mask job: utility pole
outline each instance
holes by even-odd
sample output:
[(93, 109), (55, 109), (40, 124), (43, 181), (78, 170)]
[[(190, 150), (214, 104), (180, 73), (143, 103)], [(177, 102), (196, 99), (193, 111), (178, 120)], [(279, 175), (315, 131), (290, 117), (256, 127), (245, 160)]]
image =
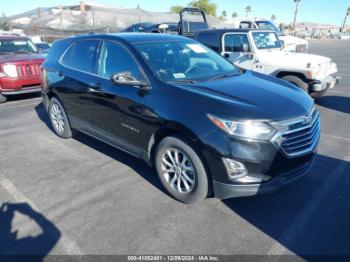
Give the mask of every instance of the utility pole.
[(296, 23), (297, 17), (299, 10), (299, 5), (301, 0), (294, 0), (295, 4), (296, 4), (295, 9), (295, 11), (293, 23), (293, 34), (296, 35)]
[(61, 4), (59, 7), (59, 14), (60, 12), (59, 16), (59, 20), (60, 28), (62, 28), (63, 24), (63, 7)]

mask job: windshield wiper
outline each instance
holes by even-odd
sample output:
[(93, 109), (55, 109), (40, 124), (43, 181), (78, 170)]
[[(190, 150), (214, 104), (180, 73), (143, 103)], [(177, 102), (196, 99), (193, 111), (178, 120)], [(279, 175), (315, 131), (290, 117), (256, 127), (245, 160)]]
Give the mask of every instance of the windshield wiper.
[(191, 79), (183, 79), (181, 80), (170, 80), (166, 82), (177, 83), (189, 83), (193, 84), (197, 82), (199, 82)]
[(236, 76), (239, 74), (230, 74), (224, 73), (226, 74), (221, 74), (217, 75), (212, 78), (211, 78), (207, 81), (213, 81), (229, 77)]

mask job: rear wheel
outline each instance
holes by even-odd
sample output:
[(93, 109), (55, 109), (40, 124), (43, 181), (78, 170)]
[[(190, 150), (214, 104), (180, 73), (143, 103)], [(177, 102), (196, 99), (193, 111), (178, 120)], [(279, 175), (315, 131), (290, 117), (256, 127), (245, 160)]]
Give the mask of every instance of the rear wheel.
[(188, 141), (177, 136), (170, 136), (163, 139), (159, 144), (156, 151), (155, 162), (158, 175), (163, 185), (171, 196), (180, 201), (188, 204), (198, 202), (206, 198), (208, 194), (208, 177), (203, 163), (195, 149)]
[(283, 77), (282, 78), (282, 79), (295, 85), (299, 87), (305, 91), (307, 93), (309, 93), (309, 85), (300, 78), (296, 76), (291, 75), (287, 75)]
[(0, 103), (5, 103), (7, 101), (7, 97), (3, 95), (0, 93)]
[(51, 123), (56, 134), (62, 138), (71, 138), (73, 135), (68, 118), (63, 106), (62, 105), (59, 100), (54, 97), (50, 99), (49, 110), (49, 114), (51, 122)]

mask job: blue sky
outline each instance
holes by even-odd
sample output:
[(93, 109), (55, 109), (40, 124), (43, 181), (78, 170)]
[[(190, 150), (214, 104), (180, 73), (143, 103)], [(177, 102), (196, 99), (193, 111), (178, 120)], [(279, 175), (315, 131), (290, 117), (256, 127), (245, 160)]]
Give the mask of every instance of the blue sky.
[[(269, 18), (273, 14), (277, 16), (277, 21), (286, 23), (291, 22), (293, 18), (294, 4), (294, 0), (211, 0), (218, 5), (219, 14), (225, 9), (230, 16), (233, 12), (237, 12), (240, 16), (244, 17), (244, 9), (248, 4), (253, 8), (252, 17), (262, 17)], [(350, 6), (350, 0), (302, 0), (300, 13), (298, 21), (302, 21), (324, 23), (339, 25), (344, 18), (346, 8)], [(55, 6), (61, 4), (65, 5), (78, 4), (80, 0), (2, 0), (0, 6), (0, 13), (3, 12), (8, 16), (39, 7)], [(186, 6), (189, 0), (130, 0), (126, 1), (118, 0), (97, 0), (98, 2), (120, 6), (133, 8), (139, 4), (142, 8), (154, 11), (168, 11), (170, 6), (178, 4)]]

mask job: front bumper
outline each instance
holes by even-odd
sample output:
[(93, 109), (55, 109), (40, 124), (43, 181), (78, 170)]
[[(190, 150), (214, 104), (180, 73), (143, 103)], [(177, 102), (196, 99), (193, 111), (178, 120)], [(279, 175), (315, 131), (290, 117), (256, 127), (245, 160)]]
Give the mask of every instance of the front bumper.
[(232, 184), (224, 183), (214, 180), (213, 181), (213, 188), (215, 197), (219, 199), (223, 199), (236, 197), (255, 196), (255, 195), (269, 193), (277, 190), (310, 173), (316, 158), (316, 154), (314, 154), (312, 158), (307, 162), (303, 165), (292, 170), (278, 175), (269, 181), (267, 182), (256, 184)]
[(341, 79), (341, 77), (339, 76), (330, 76), (332, 75), (328, 76), (324, 79), (315, 81), (310, 83), (310, 86), (311, 92), (321, 92), (326, 90), (330, 88), (333, 88), (340, 83)]
[(33, 86), (25, 88), (13, 90), (6, 89), (0, 90), (0, 93), (3, 95), (12, 95), (23, 94), (32, 93), (41, 92), (41, 86), (39, 85), (37, 86)]

